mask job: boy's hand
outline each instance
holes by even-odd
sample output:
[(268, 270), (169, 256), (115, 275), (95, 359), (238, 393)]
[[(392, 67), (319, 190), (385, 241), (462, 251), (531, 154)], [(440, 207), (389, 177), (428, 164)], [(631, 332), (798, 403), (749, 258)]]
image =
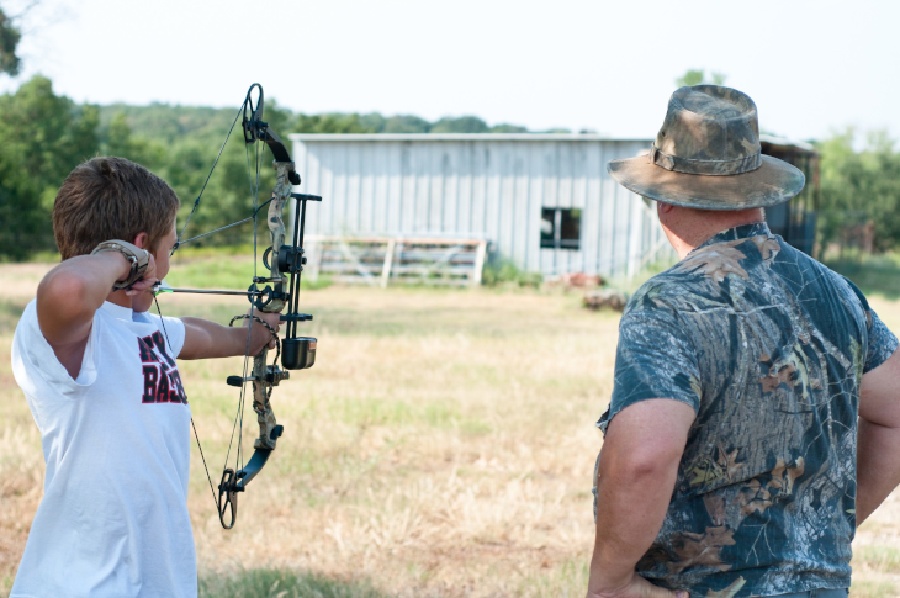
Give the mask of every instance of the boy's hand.
[(261, 352), (266, 346), (270, 349), (276, 348), (277, 344), (276, 336), (280, 329), (281, 322), (280, 318), (281, 316), (280, 312), (265, 312), (258, 310), (253, 310), (252, 315), (265, 323), (265, 325), (254, 319), (248, 318), (247, 321), (252, 323), (253, 328), (250, 351), (250, 355), (255, 355)]
[(154, 256), (150, 252), (149, 257), (148, 265), (142, 277), (131, 285), (126, 290), (126, 295), (130, 296), (134, 296), (144, 292), (152, 292), (154, 285), (158, 282), (156, 274), (156, 265)]

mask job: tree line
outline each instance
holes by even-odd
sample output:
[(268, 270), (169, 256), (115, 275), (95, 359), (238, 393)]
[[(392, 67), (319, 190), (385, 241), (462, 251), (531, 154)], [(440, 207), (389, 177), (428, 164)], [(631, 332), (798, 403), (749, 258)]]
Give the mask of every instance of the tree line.
[[(13, 92), (0, 97), (0, 206), (0, 260), (19, 260), (55, 249), (49, 217), (57, 188), (74, 166), (95, 155), (118, 155), (142, 163), (170, 183), (184, 204), (178, 221), (182, 221), (202, 188), (205, 202), (216, 208), (199, 210), (193, 215), (188, 235), (248, 216), (248, 178), (253, 178), (239, 125), (223, 147), (225, 133), (237, 117), (238, 107), (227, 109), (150, 104), (146, 106), (77, 104), (67, 97), (55, 94), (50, 79), (36, 75)], [(862, 149), (854, 147), (857, 132), (849, 130), (813, 144), (820, 157), (819, 178), (808, 183), (817, 185), (818, 247), (845, 241), (848, 223), (868, 224), (872, 232), (872, 248), (877, 251), (897, 250), (900, 237), (900, 156), (887, 132), (870, 132)], [(284, 137), (291, 133), (527, 133), (526, 127), (504, 124), (491, 127), (477, 116), (447, 117), (431, 122), (416, 116), (346, 113), (304, 114), (282, 109), (274, 99), (267, 99), (265, 120)], [(246, 231), (234, 230), (210, 238), (220, 244), (235, 244), (246, 238)], [(268, 188), (272, 169), (263, 169), (260, 188)], [(207, 180), (210, 170), (218, 158), (215, 175)]]
[[(7, 138), (0, 150), (0, 259), (17, 260), (55, 249), (49, 218), (57, 188), (74, 166), (95, 155), (116, 155), (139, 162), (169, 182), (183, 202), (183, 219), (201, 190), (215, 209), (199, 210), (192, 216), (191, 227), (194, 231), (208, 230), (220, 223), (246, 217), (249, 203), (248, 182), (256, 173), (250, 172), (239, 119), (220, 156), (216, 157), (240, 109), (176, 106), (155, 103), (145, 106), (76, 104), (69, 98), (55, 94), (50, 79), (36, 75), (11, 94), (0, 95), (0, 133)], [(431, 122), (413, 115), (349, 114), (345, 113), (299, 114), (280, 108), (274, 98), (266, 102), (265, 121), (284, 138), (289, 133), (467, 133), (528, 132), (524, 127), (503, 124), (491, 126), (477, 116), (447, 117)], [(232, 230), (210, 240), (219, 244), (234, 244), (247, 237), (246, 231)], [(269, 187), (271, 174), (267, 168), (261, 172), (260, 188)], [(214, 161), (218, 163), (213, 177), (206, 181)]]

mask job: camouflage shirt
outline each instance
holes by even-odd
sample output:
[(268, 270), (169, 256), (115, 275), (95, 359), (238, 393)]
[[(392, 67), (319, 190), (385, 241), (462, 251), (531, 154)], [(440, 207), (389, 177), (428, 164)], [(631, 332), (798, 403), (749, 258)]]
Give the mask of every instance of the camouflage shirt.
[(672, 268), (650, 279), (631, 299), (622, 317), (616, 358), (614, 390), (610, 406), (597, 425), (604, 430), (614, 415), (634, 402), (663, 396), (691, 405), (696, 412), (665, 521), (655, 541), (636, 567), (641, 575), (662, 586), (690, 589), (692, 596), (725, 598), (850, 587), (851, 544), (855, 528), (857, 408), (861, 375), (883, 363), (899, 345), (853, 284), (774, 236), (763, 222), (728, 230), (713, 237)]

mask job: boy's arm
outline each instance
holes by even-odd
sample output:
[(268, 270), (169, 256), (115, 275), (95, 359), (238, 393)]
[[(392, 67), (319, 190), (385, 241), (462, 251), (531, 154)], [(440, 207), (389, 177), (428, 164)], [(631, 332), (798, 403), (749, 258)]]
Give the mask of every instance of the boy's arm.
[(185, 338), (183, 347), (178, 356), (179, 359), (194, 359), (215, 358), (244, 355), (256, 355), (265, 347), (274, 348), (275, 342), (272, 330), (277, 332), (280, 325), (280, 314), (254, 311), (254, 316), (264, 320), (271, 329), (253, 320), (252, 329), (249, 335), (246, 325), (250, 320), (245, 320), (245, 326), (241, 327), (228, 327), (204, 319), (189, 317), (182, 318), (185, 328)]
[(857, 523), (862, 523), (900, 483), (900, 348), (883, 363), (863, 376), (859, 408), (858, 455)]
[[(125, 279), (131, 271), (131, 263), (119, 252), (103, 252), (92, 255), (81, 255), (63, 261), (48, 272), (38, 286), (36, 296), (37, 317), (41, 332), (53, 349), (57, 357), (73, 378), (78, 375), (95, 312), (109, 296), (116, 281)], [(150, 289), (156, 266), (151, 255), (144, 279), (134, 284), (132, 290), (120, 292), (130, 295)]]

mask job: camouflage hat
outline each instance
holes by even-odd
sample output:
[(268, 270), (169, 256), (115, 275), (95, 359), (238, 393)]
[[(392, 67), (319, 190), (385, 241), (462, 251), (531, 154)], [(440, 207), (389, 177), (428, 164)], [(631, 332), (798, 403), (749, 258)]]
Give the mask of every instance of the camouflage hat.
[(797, 168), (781, 160), (762, 154), (759, 139), (756, 105), (748, 95), (730, 88), (712, 85), (700, 85), (679, 88), (671, 95), (665, 120), (649, 153), (630, 159), (613, 160), (608, 165), (609, 174), (620, 184), (641, 196), (667, 203), (710, 210), (733, 210), (774, 205), (786, 201), (801, 191), (805, 183), (804, 174)]

